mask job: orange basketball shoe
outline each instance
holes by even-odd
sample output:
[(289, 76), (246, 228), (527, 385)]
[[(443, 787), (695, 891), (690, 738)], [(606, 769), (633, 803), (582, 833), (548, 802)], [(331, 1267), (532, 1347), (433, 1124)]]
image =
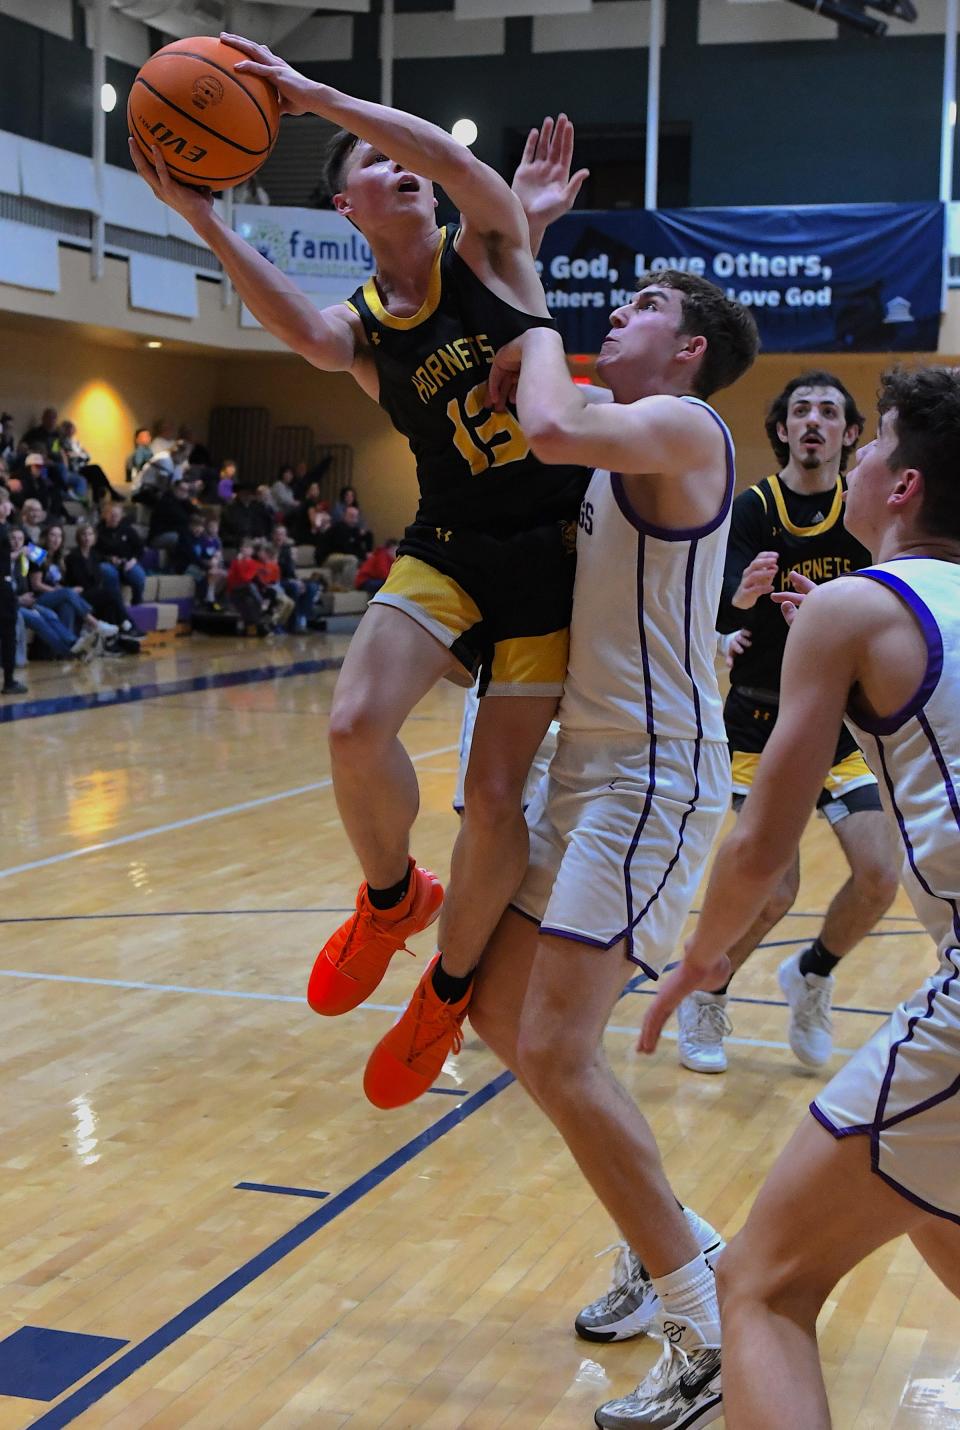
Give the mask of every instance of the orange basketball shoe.
[(416, 866), (411, 858), (410, 890), (396, 910), (377, 910), (368, 902), (366, 881), (360, 886), (354, 915), (332, 934), (317, 957), (308, 984), (307, 997), (309, 1005), (318, 1014), (333, 1016), (351, 1011), (372, 994), (381, 981), (394, 954), (405, 947), (407, 939), (427, 928), (438, 917), (443, 900), (443, 887), (433, 873)]
[(438, 999), (432, 985), (432, 974), (440, 955), (436, 954), (424, 973), (405, 1012), (375, 1047), (368, 1060), (364, 1076), (364, 1091), (369, 1101), (379, 1108), (393, 1108), (409, 1103), (427, 1091), (437, 1078), (449, 1053), (459, 1051), (462, 1045), (461, 1029), (472, 995), (472, 984), (462, 999), (452, 1004)]

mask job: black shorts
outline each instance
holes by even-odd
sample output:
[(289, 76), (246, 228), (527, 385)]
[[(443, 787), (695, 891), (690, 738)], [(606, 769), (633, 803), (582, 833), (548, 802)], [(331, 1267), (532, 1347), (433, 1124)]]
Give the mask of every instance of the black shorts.
[(547, 525), (503, 536), (415, 524), (407, 529), (390, 574), (372, 602), (399, 608), (447, 646), (463, 667), (463, 684), (471, 685), (479, 674), (481, 694), (560, 696), (566, 669), (575, 566), (576, 523), (555, 521)]
[[(777, 705), (756, 696), (747, 695), (736, 688), (731, 688), (724, 706), (724, 717), (730, 753), (733, 790), (733, 808), (739, 809), (752, 785), (762, 752), (772, 732), (777, 716)], [(876, 781), (852, 735), (843, 727), (829, 772), (817, 802), (817, 808), (833, 826), (851, 813), (878, 810), (882, 808)]]

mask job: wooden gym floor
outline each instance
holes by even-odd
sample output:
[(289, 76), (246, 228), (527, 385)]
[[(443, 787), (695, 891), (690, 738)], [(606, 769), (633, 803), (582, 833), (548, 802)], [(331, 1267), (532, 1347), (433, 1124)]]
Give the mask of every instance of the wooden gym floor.
[[(599, 1401), (629, 1389), (654, 1360), (653, 1343), (589, 1346), (572, 1335), (573, 1314), (605, 1287), (612, 1260), (593, 1258), (615, 1235), (553, 1132), (474, 1037), (446, 1070), (437, 1091), (399, 1113), (379, 1113), (365, 1102), (359, 1081), (367, 1052), (412, 989), (417, 966), (398, 957), (372, 1004), (341, 1020), (317, 1020), (301, 997), (314, 952), (352, 904), (358, 873), (336, 818), (325, 743), (327, 714), (343, 637), (272, 642), (182, 642), (154, 656), (74, 670), (32, 666), (30, 708), (71, 693), (86, 707), (0, 724), (5, 782), (0, 853), (0, 975), (3, 998), (2, 1289), (0, 1293), (0, 1430), (35, 1425), (190, 1430), (458, 1430), (585, 1430)], [(759, 1182), (822, 1080), (801, 1074), (786, 1046), (786, 1016), (774, 975), (781, 952), (810, 938), (843, 867), (830, 831), (816, 820), (806, 836), (800, 901), (735, 985), (729, 1073), (710, 1079), (679, 1069), (672, 1040), (650, 1064), (632, 1052), (645, 989), (624, 996), (607, 1035), (612, 1062), (653, 1122), (677, 1193), (730, 1235), (742, 1222)], [(837, 1430), (960, 1428), (960, 1309), (903, 1242), (880, 1252), (839, 1286), (822, 1319), (822, 1345)], [(838, 990), (836, 1066), (931, 967), (932, 950), (903, 898), (843, 968)], [(405, 731), (423, 786), (414, 852), (444, 875), (457, 825), (451, 807), (461, 696), (447, 686), (420, 705)]]

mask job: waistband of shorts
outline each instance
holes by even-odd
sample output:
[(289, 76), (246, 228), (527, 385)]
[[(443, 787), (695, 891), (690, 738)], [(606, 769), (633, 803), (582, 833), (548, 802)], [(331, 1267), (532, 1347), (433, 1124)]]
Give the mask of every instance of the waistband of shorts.
[(744, 685), (733, 685), (731, 688), (733, 693), (741, 695), (746, 699), (775, 706), (779, 704), (779, 692), (763, 688)]

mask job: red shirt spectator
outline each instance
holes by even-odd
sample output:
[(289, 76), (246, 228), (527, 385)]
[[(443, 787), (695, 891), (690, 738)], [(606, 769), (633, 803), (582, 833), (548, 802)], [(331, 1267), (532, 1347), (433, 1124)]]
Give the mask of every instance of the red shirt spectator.
[(355, 578), (355, 589), (372, 595), (382, 587), (396, 558), (398, 542), (392, 538), (368, 555), (359, 568)]

